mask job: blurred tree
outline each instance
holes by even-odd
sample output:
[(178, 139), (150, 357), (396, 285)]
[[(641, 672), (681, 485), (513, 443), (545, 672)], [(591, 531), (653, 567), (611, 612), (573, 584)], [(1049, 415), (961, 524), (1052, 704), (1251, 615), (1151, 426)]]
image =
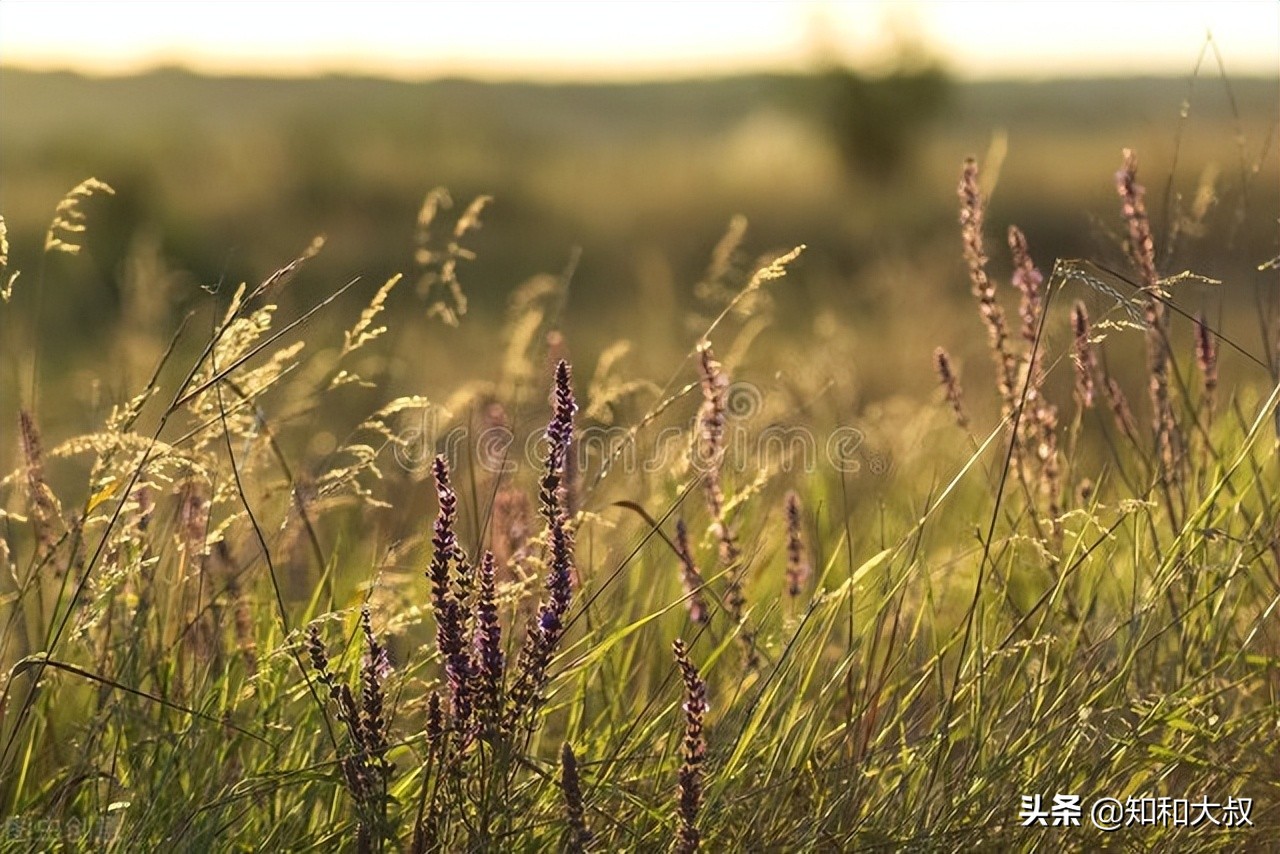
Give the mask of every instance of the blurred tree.
[(898, 177), (910, 160), (914, 142), (930, 121), (940, 115), (951, 94), (951, 78), (923, 39), (921, 27), (911, 9), (889, 5), (878, 25), (880, 46), (869, 56), (858, 56), (858, 71), (849, 63), (846, 39), (852, 35), (826, 7), (819, 5), (813, 9), (809, 23), (810, 50), (816, 74), (816, 118), (835, 146), (849, 175), (886, 183)]
[(917, 68), (899, 68), (884, 76), (868, 77), (846, 67), (832, 67), (822, 73), (820, 80), (822, 118), (847, 170), (862, 177), (885, 182), (896, 178), (908, 162), (917, 135), (945, 106), (950, 90), (949, 76), (938, 65), (925, 65)]

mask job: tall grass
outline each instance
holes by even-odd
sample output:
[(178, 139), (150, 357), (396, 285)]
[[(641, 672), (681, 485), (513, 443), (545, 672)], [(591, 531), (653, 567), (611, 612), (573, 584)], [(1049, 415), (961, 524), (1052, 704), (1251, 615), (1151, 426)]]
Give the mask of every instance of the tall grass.
[[(554, 317), (569, 277), (534, 280), (514, 296), (507, 329), (474, 332), (505, 352), (503, 375), (435, 402), (414, 394), (380, 402), (328, 451), (316, 451), (318, 401), (378, 384), (358, 358), (386, 343), (379, 321), (399, 278), (388, 280), (327, 351), (319, 322), (354, 281), (287, 320), (272, 300), (321, 248), (316, 243), (261, 284), (196, 313), (177, 331), (146, 385), (120, 401), (97, 429), (49, 441), (34, 394), (8, 419), (24, 457), (1, 482), (0, 789), (8, 850), (813, 850), (945, 850), (1124, 847), (1189, 851), (1262, 849), (1279, 830), (1280, 517), (1275, 376), (1242, 358), (1228, 366), (1213, 326), (1202, 317), (1182, 330), (1171, 278), (1161, 277), (1134, 156), (1127, 151), (1116, 180), (1132, 274), (1065, 260), (1043, 275), (1021, 230), (1007, 230), (1020, 328), (1011, 330), (984, 237), (988, 208), (976, 160), (962, 167), (960, 247), (978, 307), (971, 333), (988, 330), (999, 412), (970, 405), (946, 349), (933, 354), (945, 398), (907, 415), (896, 429), (921, 431), (929, 453), (893, 461), (896, 498), (872, 507), (850, 481), (857, 467), (890, 463), (830, 441), (852, 426), (836, 409), (806, 425), (829, 455), (803, 467), (794, 448), (764, 462), (741, 451), (777, 426), (733, 378), (797, 251), (738, 265), (741, 221), (716, 249), (704, 292), (715, 309), (665, 383), (619, 374), (622, 348), (603, 356), (585, 390)], [(445, 197), (433, 192), (419, 217), (423, 292), (446, 323), (467, 324), (458, 264), (486, 200), (477, 200), (440, 241), (430, 234)], [(1130, 826), (1109, 834), (1089, 824), (1089, 803), (1144, 798), (1210, 799), (1233, 827)], [(1145, 346), (1149, 417), (1144, 428), (1106, 357), (1138, 335)], [(1028, 823), (1024, 799), (1071, 795), (1086, 805), (1080, 827)], [(60, 252), (80, 227), (84, 184), (58, 206)], [(658, 428), (674, 429), (680, 450), (654, 472), (634, 464), (636, 451), (669, 449)], [(58, 495), (47, 466), (87, 459)], [(441, 425), (478, 428), (480, 440), (455, 443)], [(800, 398), (817, 401), (826, 391), (815, 369)]]

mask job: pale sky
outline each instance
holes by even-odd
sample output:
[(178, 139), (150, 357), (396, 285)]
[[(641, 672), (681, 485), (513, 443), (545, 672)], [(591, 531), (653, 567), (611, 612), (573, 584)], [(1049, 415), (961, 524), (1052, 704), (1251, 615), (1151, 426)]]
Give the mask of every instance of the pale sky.
[(164, 63), (208, 72), (291, 74), (355, 72), (415, 79), (451, 74), (493, 78), (628, 79), (808, 67), (821, 52), (840, 54), (856, 66), (874, 67), (888, 55), (895, 33), (914, 36), (959, 75), (968, 78), (1119, 74), (1189, 74), (1210, 30), (1231, 74), (1276, 74), (1280, 61), (1280, 3), (1275, 0), (1001, 0), (826, 0), (762, 1), (673, 0), (548, 2), (344, 0), (0, 0), (0, 64), (40, 68), (69, 68), (96, 73), (133, 72)]

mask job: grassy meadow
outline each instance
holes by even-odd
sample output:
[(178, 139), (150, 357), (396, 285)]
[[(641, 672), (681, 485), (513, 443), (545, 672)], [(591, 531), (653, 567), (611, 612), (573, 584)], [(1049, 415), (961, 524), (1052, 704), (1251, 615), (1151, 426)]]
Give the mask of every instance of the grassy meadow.
[[(1280, 833), (1280, 170), (1275, 80), (1233, 79), (1207, 62), (1190, 78), (836, 87), (836, 77), (765, 76), (629, 85), (202, 78), (176, 70), (112, 79), (0, 71), (0, 851), (792, 851), (1273, 850)], [(883, 129), (917, 97), (919, 118)]]

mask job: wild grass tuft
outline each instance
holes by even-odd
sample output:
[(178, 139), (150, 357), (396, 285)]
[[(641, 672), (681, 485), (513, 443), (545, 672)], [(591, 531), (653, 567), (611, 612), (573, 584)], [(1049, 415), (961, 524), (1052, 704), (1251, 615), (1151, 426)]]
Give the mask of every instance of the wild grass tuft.
[[(974, 159), (960, 173), (961, 244), (952, 288), (968, 280), (979, 314), (933, 354), (938, 400), (864, 404), (851, 389), (836, 334), (777, 346), (769, 329), (786, 313), (799, 249), (749, 262), (746, 220), (736, 219), (714, 252), (677, 358), (586, 340), (559, 315), (576, 262), (517, 288), (500, 329), (472, 329), (458, 274), (486, 197), (442, 229), (447, 194), (431, 193), (419, 217), (418, 290), (349, 282), (304, 305), (319, 282), (318, 241), (257, 284), (204, 295), (169, 343), (159, 342), (150, 378), (73, 424), (34, 386), (9, 413), (13, 463), (0, 479), (0, 812), (59, 836), (26, 841), (33, 850), (779, 850), (1088, 850), (1118, 843), (1141, 850), (1264, 850), (1280, 826), (1276, 747), (1280, 516), (1276, 377), (1208, 310), (1186, 311), (1181, 293), (1207, 278), (1166, 275), (1131, 151), (1116, 177), (1129, 273), (1076, 259), (1036, 265), (1037, 234), (1006, 226), (1009, 255), (988, 258), (983, 228), (993, 219)], [(1110, 835), (1090, 826), (1042, 827), (1021, 821), (1023, 796), (1121, 799), (1210, 798), (1248, 816), (1210, 829), (1151, 824)], [(414, 299), (456, 328), (460, 363), (473, 348), (493, 362), (460, 385), (431, 371), (395, 374), (398, 325)], [(987, 348), (996, 364), (994, 383), (962, 392), (952, 356)], [(59, 207), (54, 252), (78, 244), (88, 182)], [(799, 471), (805, 448), (762, 459), (780, 435), (810, 438), (824, 454)], [(333, 317), (356, 288), (364, 295), (351, 317)]]

